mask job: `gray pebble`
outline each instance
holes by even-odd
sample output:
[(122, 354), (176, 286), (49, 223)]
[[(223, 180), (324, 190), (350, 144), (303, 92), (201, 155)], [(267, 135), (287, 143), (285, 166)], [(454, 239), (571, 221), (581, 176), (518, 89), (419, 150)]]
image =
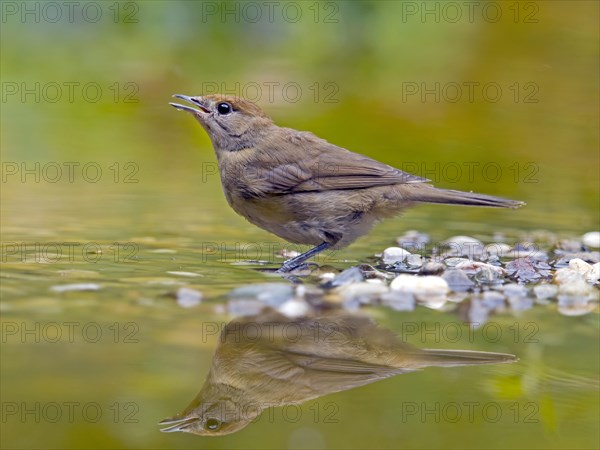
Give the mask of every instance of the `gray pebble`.
[(457, 292), (465, 292), (472, 288), (474, 284), (464, 272), (460, 270), (456, 269), (450, 269), (443, 273), (442, 278), (446, 280), (451, 290)]
[(336, 276), (331, 280), (323, 284), (323, 287), (327, 289), (337, 287), (343, 286), (354, 283), (364, 281), (363, 273), (358, 266), (354, 266), (350, 268), (345, 270)]
[(509, 283), (511, 284), (506, 284), (503, 288), (504, 295), (505, 295), (510, 298), (511, 297), (526, 297), (528, 292), (526, 287), (522, 285), (514, 283)]
[(227, 310), (229, 314), (236, 316), (252, 316), (257, 315), (265, 308), (265, 304), (258, 300), (241, 300), (232, 300), (228, 301), (227, 306)]
[(487, 322), (490, 313), (490, 309), (481, 302), (478, 298), (475, 297), (471, 300), (467, 314), (468, 319), (470, 323), (475, 327), (473, 328), (478, 328)]
[(381, 297), (382, 304), (386, 305), (393, 309), (397, 311), (412, 311), (415, 309), (416, 301), (414, 297), (411, 293), (394, 291), (389, 292), (384, 294)]
[(505, 296), (501, 293), (497, 291), (492, 290), (488, 291), (485, 291), (482, 296), (482, 302), (481, 300), (482, 305), (483, 305), (491, 310), (497, 310), (504, 309), (505, 305)]
[(564, 294), (558, 294), (558, 312), (566, 316), (579, 316), (587, 314), (593, 311), (597, 306), (594, 302), (590, 302), (585, 298), (581, 296)]

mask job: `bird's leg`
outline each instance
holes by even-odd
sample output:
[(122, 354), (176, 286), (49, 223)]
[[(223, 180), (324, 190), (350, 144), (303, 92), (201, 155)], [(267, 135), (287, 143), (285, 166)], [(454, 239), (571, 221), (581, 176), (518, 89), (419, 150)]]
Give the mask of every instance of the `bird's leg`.
[(295, 269), (301, 265), (306, 260), (331, 247), (331, 244), (324, 242), (317, 246), (299, 255), (284, 262), (282, 266), (277, 271), (277, 273), (286, 273), (291, 271)]

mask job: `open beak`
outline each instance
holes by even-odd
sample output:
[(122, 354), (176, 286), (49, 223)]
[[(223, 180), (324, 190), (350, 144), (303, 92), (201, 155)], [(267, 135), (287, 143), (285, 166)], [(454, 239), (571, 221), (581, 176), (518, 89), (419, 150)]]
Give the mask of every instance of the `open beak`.
[(161, 425), (172, 425), (165, 428), (163, 428), (159, 431), (167, 433), (176, 432), (185, 432), (189, 426), (197, 422), (200, 419), (197, 417), (189, 417), (187, 418), (171, 418), (165, 419), (158, 424)]
[(189, 106), (183, 105), (176, 103), (168, 103), (172, 106), (179, 110), (189, 112), (196, 115), (208, 113), (211, 111), (201, 102), (202, 97), (192, 97), (184, 95), (179, 94), (175, 94), (173, 97), (181, 99), (187, 102), (196, 106), (198, 108), (193, 108)]

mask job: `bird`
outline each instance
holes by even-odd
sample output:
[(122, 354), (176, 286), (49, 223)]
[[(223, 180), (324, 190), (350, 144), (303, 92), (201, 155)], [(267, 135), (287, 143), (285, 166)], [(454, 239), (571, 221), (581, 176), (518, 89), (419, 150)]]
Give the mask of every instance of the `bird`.
[(291, 243), (312, 246), (309, 250), (284, 262), (277, 272), (288, 273), (304, 266), (305, 261), (328, 249), (339, 249), (347, 246), (370, 231), (373, 226), (380, 221), (397, 215), (410, 206), (420, 203), (516, 208), (523, 206), (524, 202), (482, 194), (437, 188), (430, 184), (430, 180), (405, 172), (366, 156), (335, 145), (308, 132), (278, 126), (258, 105), (238, 96), (215, 94), (194, 97), (175, 93), (174, 97), (182, 100), (193, 106), (170, 102), (174, 108), (192, 114), (208, 134), (216, 153), (223, 190), (227, 201), (234, 211), (255, 225)]
[(206, 436), (220, 436), (237, 432), (251, 423), (267, 408), (295, 405), (336, 392), (345, 391), (398, 375), (418, 371), (428, 367), (448, 367), (514, 363), (519, 359), (513, 354), (455, 349), (420, 349), (405, 342), (391, 330), (381, 327), (371, 317), (345, 312), (335, 311), (293, 318), (271, 311), (260, 315), (234, 319), (222, 329), (207, 377), (198, 395), (181, 413), (160, 422), (163, 433), (183, 432)]

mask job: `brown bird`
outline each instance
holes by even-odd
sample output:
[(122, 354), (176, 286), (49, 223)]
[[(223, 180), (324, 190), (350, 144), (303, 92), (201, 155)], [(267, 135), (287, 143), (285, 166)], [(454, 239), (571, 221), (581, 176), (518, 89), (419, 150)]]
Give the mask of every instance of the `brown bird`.
[(420, 349), (406, 343), (390, 330), (379, 326), (368, 317), (335, 312), (330, 314), (291, 319), (275, 313), (233, 320), (223, 328), (213, 358), (210, 371), (199, 393), (183, 412), (160, 423), (167, 426), (162, 432), (184, 432), (208, 436), (219, 436), (239, 431), (253, 421), (267, 408), (298, 404), (332, 393), (348, 390), (401, 374), (417, 371), (427, 367), (447, 367), (511, 363), (517, 361), (515, 355), (480, 351), (441, 349)]
[(292, 243), (315, 246), (312, 249), (285, 262), (278, 272), (289, 272), (303, 264), (306, 260), (327, 249), (345, 247), (367, 232), (380, 220), (397, 215), (404, 209), (417, 203), (434, 203), (515, 208), (522, 206), (523, 202), (475, 193), (439, 189), (427, 184), (429, 180), (402, 171), (367, 157), (334, 145), (310, 133), (277, 126), (257, 105), (242, 98), (223, 95), (192, 96), (174, 95), (196, 107), (169, 103), (177, 109), (192, 113), (209, 135), (217, 156), (223, 189), (229, 205), (238, 213), (254, 224)]

